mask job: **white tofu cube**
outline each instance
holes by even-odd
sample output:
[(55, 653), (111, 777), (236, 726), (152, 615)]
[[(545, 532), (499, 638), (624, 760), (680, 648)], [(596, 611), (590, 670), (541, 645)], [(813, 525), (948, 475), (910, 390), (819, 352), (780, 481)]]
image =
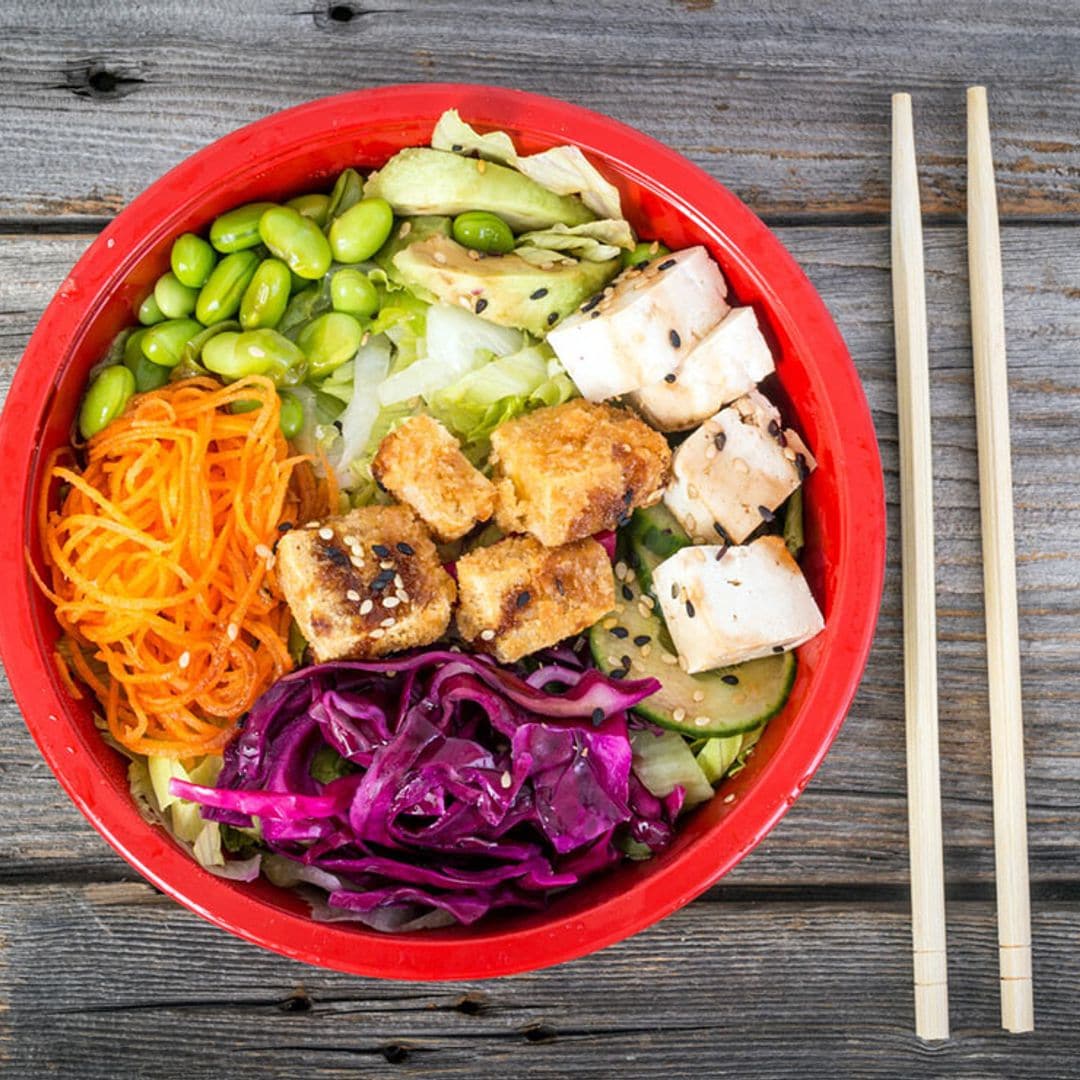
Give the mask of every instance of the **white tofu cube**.
[(656, 592), (671, 637), (690, 674), (710, 670), (793, 649), (816, 635), (825, 627), (823, 617), (798, 566), (779, 536), (768, 536), (742, 547), (703, 545), (684, 548), (658, 566), (654, 572)]
[(676, 450), (672, 464), (673, 479), (664, 494), (664, 502), (693, 539), (716, 542), (717, 538), (740, 544), (788, 498), (817, 463), (795, 431), (781, 428), (780, 412), (755, 389), (707, 421)]
[(724, 406), (750, 391), (775, 368), (771, 351), (760, 330), (755, 312), (751, 307), (733, 308), (682, 360), (674, 374), (630, 394), (627, 400), (651, 425), (663, 431), (683, 430), (696, 426)]
[(612, 292), (597, 304), (574, 313), (549, 333), (547, 339), (583, 396), (590, 401), (606, 400), (652, 384), (675, 370), (682, 356), (728, 313), (726, 280), (703, 246), (698, 246), (653, 259), (644, 270), (629, 269), (612, 283)]

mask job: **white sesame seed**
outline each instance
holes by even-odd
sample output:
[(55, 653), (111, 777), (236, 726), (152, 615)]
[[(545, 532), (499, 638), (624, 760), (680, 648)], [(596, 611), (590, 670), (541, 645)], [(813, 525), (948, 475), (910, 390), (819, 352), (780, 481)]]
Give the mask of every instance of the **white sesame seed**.
[(490, 641), (494, 639), (496, 635), (495, 631), (491, 629), (486, 629), (481, 632), (480, 637), (482, 641)]
[(359, 546), (359, 541), (355, 536), (349, 535), (345, 535), (342, 539), (344, 544), (349, 547), (352, 548)]
[(353, 566), (357, 568), (362, 568), (364, 565), (364, 559), (358, 555), (354, 555), (350, 557), (350, 561)]
[(398, 596), (385, 596), (381, 602), (383, 607), (389, 609), (396, 608), (400, 603)]
[(189, 652), (185, 651), (180, 656), (178, 660), (178, 665), (181, 670), (185, 669), (190, 665), (191, 657)]
[(254, 550), (257, 557), (263, 560), (269, 559), (272, 553), (270, 548), (266, 545), (261, 543), (256, 545)]
[(394, 565), (393, 561), (387, 560), (382, 560), (379, 564), (380, 569), (385, 570), (393, 569)]
[(483, 174), (485, 173), (487, 168), (487, 164), (484, 159), (477, 160), (476, 168), (478, 173)]
[(410, 599), (408, 593), (403, 589), (399, 589), (395, 594), (398, 600), (399, 600), (403, 603), (407, 603)]
[(411, 230), (412, 226), (411, 221), (405, 221), (401, 226), (398, 233), (399, 237), (403, 238), (407, 236)]
[(652, 644), (646, 644), (641, 647), (641, 656), (646, 659), (650, 654), (652, 650)]
[(370, 637), (376, 640), (380, 639), (385, 636), (385, 630), (380, 628), (376, 628), (370, 632)]
[(650, 595), (644, 594), (646, 595), (642, 595), (641, 600), (650, 611), (655, 608), (655, 601)]
[(398, 572), (394, 577), (393, 581), (395, 588), (400, 589), (404, 587), (403, 580), (400, 574)]
[(395, 625), (396, 620), (393, 616), (389, 616), (380, 622), (380, 626), (384, 628), (389, 628)]
[(711, 721), (710, 717), (702, 715), (694, 718), (694, 725), (700, 727), (708, 726)]
[(628, 568), (625, 562), (619, 561), (615, 563), (614, 572), (617, 580), (621, 581), (626, 580)]
[(686, 672), (688, 668), (687, 662), (684, 657), (680, 655), (677, 659), (678, 665), (683, 672)]
[(607, 658), (608, 663), (613, 667), (621, 667), (621, 659), (613, 655), (609, 655)]
[(665, 652), (661, 654), (661, 659), (664, 664), (671, 665), (677, 664), (677, 658), (669, 653)]
[(705, 696), (704, 691), (698, 690), (693, 692), (692, 698), (694, 702), (700, 702), (704, 700)]
[(233, 623), (229, 623), (227, 626), (226, 631), (228, 637), (230, 641), (236, 641), (239, 635), (239, 629), (237, 625)]
[(346, 591), (346, 598), (350, 601), (356, 602), (360, 600), (360, 595), (358, 591), (351, 589)]
[(433, 255), (434, 261), (439, 264), (446, 264), (447, 260), (447, 256), (441, 251), (436, 251)]
[(373, 610), (374, 604), (370, 598), (364, 600), (361, 605), (359, 611), (359, 615), (365, 615), (369, 613)]
[(334, 533), (332, 529), (325, 526), (319, 529), (318, 534), (321, 539), (328, 541), (333, 539)]
[(674, 720), (678, 723), (680, 723), (686, 718), (686, 709), (679, 707), (674, 710), (673, 715)]
[(479, 261), (480, 257), (481, 257), (480, 252), (475, 249), (468, 249), (468, 256), (471, 260), (475, 261)]
[(265, 569), (268, 571), (274, 570), (273, 569), (276, 564), (276, 557), (273, 553), (265, 560)]
[(730, 793), (724, 797), (723, 801), (725, 804), (729, 804), (735, 801), (735, 797), (734, 793)]
[(500, 778), (500, 783), (503, 788), (506, 789), (510, 787), (512, 783), (512, 778), (509, 771), (504, 771)]
[(313, 520), (306, 523), (305, 528), (310, 529), (316, 529), (320, 527), (320, 522), (316, 520)]

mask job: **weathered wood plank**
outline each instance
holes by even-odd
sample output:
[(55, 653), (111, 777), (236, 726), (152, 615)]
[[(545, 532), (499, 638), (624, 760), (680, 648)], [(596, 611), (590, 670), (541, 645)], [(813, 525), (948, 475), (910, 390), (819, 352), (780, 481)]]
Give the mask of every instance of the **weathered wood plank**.
[[(1075, 362), (1080, 331), (1075, 242), (1069, 229), (1015, 226), (1004, 231), (1010, 359), (1033, 878), (1044, 882), (1076, 877), (1080, 847), (1080, 754), (1066, 732), (1080, 709), (1080, 683), (1077, 678), (1077, 610), (1080, 603), (1080, 483), (1072, 466), (1080, 441), (1080, 371)], [(780, 236), (802, 263), (837, 317), (863, 378), (879, 431), (889, 491), (890, 535), (889, 572), (880, 627), (869, 668), (847, 724), (821, 771), (786, 821), (726, 880), (746, 886), (854, 881), (901, 884), (907, 875), (896, 493), (896, 423), (886, 229), (864, 228), (782, 228)], [(948, 871), (954, 880), (990, 881), (993, 867), (976, 475), (963, 237), (958, 230), (933, 228), (927, 234), (937, 489), (942, 760)], [(48, 875), (123, 876), (128, 873), (71, 807), (37, 755), (4, 684), (0, 697), (0, 736), (5, 746), (0, 807), (6, 825), (0, 837), (0, 881)], [(5, 389), (34, 321), (89, 238), (38, 236), (0, 239), (0, 388)]]
[(843, 0), (738, 6), (683, 0), (512, 5), (464, 0), (398, 0), (391, 5), (273, 2), (255, 8), (174, 0), (151, 5), (82, 4), (7, 5), (0, 29), (0, 128), (6, 135), (0, 163), (0, 219), (69, 218), (110, 215), (181, 158), (245, 122), (312, 98), (360, 87), (422, 81), (473, 81), (543, 92), (606, 112), (669, 143), (729, 185), (762, 214), (786, 217), (886, 214), (888, 203), (888, 108), (892, 90), (914, 92), (926, 212), (956, 218), (962, 212), (964, 136), (963, 86), (977, 81), (989, 84), (1002, 209), (1009, 216), (1077, 215), (1080, 210), (1080, 98), (1075, 94), (1080, 4), (965, 0), (945, 6), (885, 2), (868, 7)]
[(118, 1076), (262, 1078), (271, 1075), (372, 1076), (393, 1062), (401, 1076), (447, 1077), (509, 1074), (548, 1077), (792, 1076), (794, 1064), (807, 1076), (1048, 1078), (1073, 1076), (1080, 1043), (1073, 1010), (1080, 985), (1080, 907), (1075, 903), (1038, 904), (1033, 912), (1037, 1032), (1019, 1039), (998, 1031), (993, 904), (964, 902), (949, 905), (953, 1041), (931, 1047), (920, 1045), (911, 1032), (910, 932), (904, 906), (695, 904), (634, 939), (557, 969), (487, 983), (407, 984), (354, 978), (324, 972), (273, 956), (216, 930), (141, 884), (0, 888), (0, 922), (5, 970), (0, 1036), (11, 1075), (113, 1079)]

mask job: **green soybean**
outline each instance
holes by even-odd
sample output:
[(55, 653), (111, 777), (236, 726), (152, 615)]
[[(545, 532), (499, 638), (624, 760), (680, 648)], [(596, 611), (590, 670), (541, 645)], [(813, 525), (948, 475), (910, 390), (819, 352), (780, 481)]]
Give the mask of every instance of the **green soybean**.
[(281, 321), (276, 330), (291, 337), (305, 323), (329, 309), (329, 300), (322, 284), (312, 284), (292, 295)]
[(357, 263), (370, 258), (383, 246), (393, 227), (393, 210), (388, 202), (380, 197), (361, 200), (336, 218), (330, 226), (328, 235), (330, 248), (335, 259), (344, 263)]
[(247, 250), (229, 254), (219, 262), (199, 294), (195, 311), (196, 316), (201, 323), (208, 325), (231, 318), (238, 311), (243, 296), (259, 264), (258, 256)]
[(305, 372), (305, 355), (295, 344), (274, 330), (266, 328), (238, 333), (219, 334), (205, 344), (202, 359), (207, 369), (229, 380), (234, 380), (250, 375), (267, 375), (276, 383), (293, 383), (301, 380)]
[(145, 357), (154, 363), (166, 368), (172, 368), (181, 362), (184, 347), (191, 338), (200, 333), (203, 328), (199, 323), (191, 319), (182, 318), (169, 320), (152, 326), (141, 339), (140, 346)]
[(622, 264), (624, 268), (631, 267), (650, 260), (662, 255), (670, 254), (670, 249), (657, 241), (640, 241), (632, 250), (622, 252)]
[(150, 326), (163, 321), (166, 317), (160, 308), (152, 291), (143, 301), (138, 310), (138, 321), (145, 326)]
[(360, 201), (363, 196), (363, 179), (355, 169), (347, 168), (339, 175), (329, 198), (326, 220), (331, 222)]
[(170, 369), (153, 362), (141, 353), (129, 363), (126, 358), (124, 363), (134, 376), (136, 392), (142, 393), (159, 388), (169, 381), (170, 375)]
[(256, 246), (260, 243), (259, 222), (263, 214), (278, 205), (270, 202), (255, 202), (238, 207), (223, 214), (213, 222), (210, 232), (210, 241), (214, 248), (223, 253), (233, 253)]
[(354, 268), (345, 268), (335, 272), (330, 279), (330, 296), (333, 309), (361, 318), (372, 317), (379, 309), (379, 299), (377, 289), (363, 272)]
[(302, 328), (297, 336), (297, 344), (307, 358), (310, 375), (320, 377), (328, 374), (352, 358), (359, 348), (363, 334), (363, 326), (352, 316), (342, 312), (331, 311), (316, 318)]
[(160, 277), (154, 286), (154, 296), (159, 308), (168, 319), (185, 318), (194, 312), (199, 293), (198, 289), (186, 286), (171, 271)]
[(482, 211), (469, 211), (458, 216), (453, 220), (452, 231), (453, 238), (463, 246), (486, 253), (504, 254), (513, 250), (515, 241), (512, 231), (505, 221), (493, 213)]
[(238, 332), (241, 328), (239, 322), (235, 320), (226, 320), (209, 325), (187, 341), (182, 350), (180, 365), (176, 375), (186, 377), (206, 373), (201, 363), (202, 351), (209, 340), (219, 334), (229, 332)]
[(134, 372), (134, 366), (139, 358), (144, 358), (141, 347), (142, 340), (148, 332), (148, 328), (141, 328), (129, 333), (124, 342), (121, 361)]
[(273, 255), (286, 262), (290, 269), (302, 278), (315, 279), (322, 277), (327, 271), (332, 261), (331, 247), (320, 229), (314, 222), (288, 207), (276, 207), (267, 211), (259, 221), (259, 231), (261, 238)]
[(310, 193), (301, 195), (287, 201), (285, 205), (295, 210), (304, 217), (309, 219), (322, 229), (327, 224), (330, 196), (320, 193)]
[(91, 383), (82, 402), (78, 422), (79, 431), (84, 439), (88, 439), (99, 432), (120, 415), (136, 389), (135, 378), (131, 371), (123, 365), (114, 365), (102, 370)]
[(304, 424), (304, 410), (302, 402), (293, 394), (283, 391), (280, 395), (280, 405), (279, 424), (283, 435), (288, 439), (295, 439), (300, 433)]
[(211, 244), (201, 237), (193, 233), (184, 233), (175, 241), (171, 250), (170, 261), (172, 271), (182, 284), (191, 288), (198, 289), (204, 285), (209, 277), (217, 260), (217, 256)]
[(280, 260), (271, 258), (261, 261), (243, 295), (239, 310), (239, 321), (245, 330), (277, 327), (287, 307), (292, 286), (292, 275), (288, 266)]

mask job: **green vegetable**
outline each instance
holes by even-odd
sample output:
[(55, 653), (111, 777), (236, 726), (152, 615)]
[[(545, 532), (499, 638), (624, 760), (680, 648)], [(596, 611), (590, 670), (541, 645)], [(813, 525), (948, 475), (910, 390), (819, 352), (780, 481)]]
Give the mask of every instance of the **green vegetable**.
[(263, 242), (272, 254), (286, 263), (293, 272), (304, 279), (318, 279), (326, 273), (332, 261), (331, 247), (321, 230), (313, 221), (289, 207), (271, 207), (260, 219), (258, 229)]
[(141, 343), (147, 332), (147, 328), (140, 328), (129, 333), (124, 340), (122, 351), (120, 355), (120, 360), (133, 371), (135, 364), (139, 358), (144, 358), (141, 347)]
[(358, 263), (370, 258), (384, 245), (393, 227), (393, 210), (386, 200), (379, 198), (368, 198), (360, 201), (336, 217), (330, 226), (328, 235), (330, 247), (334, 258), (343, 263)]
[(193, 233), (184, 233), (175, 241), (171, 250), (170, 261), (172, 271), (182, 284), (191, 288), (198, 289), (204, 285), (209, 277), (217, 260), (217, 256), (212, 246), (203, 238)]
[(292, 286), (292, 277), (289, 267), (278, 259), (270, 258), (260, 262), (243, 294), (239, 309), (239, 320), (244, 329), (275, 328), (280, 322), (287, 307)]
[(172, 271), (160, 276), (155, 285), (153, 294), (159, 309), (169, 320), (187, 317), (194, 312), (198, 295), (198, 290), (183, 284)]
[(303, 216), (311, 220), (322, 229), (326, 225), (330, 203), (330, 197), (321, 193), (308, 193), (286, 201), (285, 206), (295, 210)]
[(188, 340), (182, 349), (180, 365), (174, 372), (174, 377), (186, 377), (198, 374), (205, 374), (205, 369), (201, 364), (201, 358), (204, 347), (207, 341), (221, 333), (239, 331), (241, 326), (237, 320), (225, 320), (210, 325)]
[(208, 370), (229, 380), (235, 380), (250, 375), (267, 375), (277, 384), (298, 382), (305, 372), (305, 355), (295, 344), (276, 331), (264, 328), (240, 333), (222, 333), (207, 341), (203, 349), (202, 362)]
[(153, 291), (144, 299), (137, 312), (138, 321), (145, 326), (150, 326), (163, 321), (166, 317), (159, 307)]
[(363, 327), (353, 316), (340, 312), (333, 311), (319, 316), (302, 328), (297, 335), (297, 344), (309, 361), (310, 375), (316, 378), (326, 375), (355, 356), (364, 333)]
[(258, 256), (250, 251), (242, 250), (228, 255), (217, 264), (199, 294), (195, 311), (196, 318), (206, 326), (231, 318), (237, 313), (243, 296), (260, 262)]
[(135, 378), (131, 371), (124, 365), (114, 365), (103, 370), (91, 383), (82, 402), (78, 422), (79, 431), (84, 439), (88, 439), (102, 430), (122, 413), (127, 403), (135, 392)]
[(282, 433), (286, 439), (293, 440), (298, 436), (303, 427), (304, 421), (304, 408), (297, 396), (284, 391), (280, 395), (280, 408), (279, 423)]
[(683, 808), (688, 809), (712, 798), (713, 788), (684, 738), (675, 732), (665, 731), (658, 735), (649, 730), (640, 729), (630, 732), (634, 772), (645, 788), (657, 798), (665, 798), (681, 785), (685, 792)]
[(326, 784), (357, 771), (357, 767), (331, 747), (324, 745), (317, 750), (312, 759), (309, 769), (310, 776), (319, 783)]
[(622, 264), (624, 268), (638, 265), (643, 262), (647, 262), (656, 257), (670, 253), (670, 249), (656, 241), (641, 241), (630, 250), (625, 252), (622, 256)]
[(142, 338), (140, 343), (144, 356), (154, 363), (166, 368), (174, 368), (182, 360), (182, 351), (189, 340), (201, 332), (202, 326), (194, 320), (187, 318), (169, 320), (151, 327)]
[(259, 224), (262, 215), (269, 210), (275, 208), (277, 204), (269, 202), (255, 202), (240, 206), (223, 214), (213, 222), (210, 232), (210, 242), (218, 251), (228, 254), (257, 246), (261, 242)]
[[(421, 242), (436, 234), (449, 238), (452, 232), (452, 219), (445, 216), (417, 216), (409, 219), (394, 231), (382, 248), (374, 257), (374, 261), (385, 276), (384, 285), (392, 291), (404, 287), (405, 283), (395, 266), (393, 260), (397, 253), (412, 244)], [(378, 280), (379, 276), (376, 271), (372, 275), (373, 280)]]
[(504, 254), (513, 250), (515, 242), (513, 234), (507, 223), (495, 214), (484, 211), (471, 211), (459, 215), (453, 220), (452, 234), (454, 239), (465, 247), (486, 253)]
[(624, 249), (632, 248), (634, 241), (633, 233), (627, 221), (606, 219), (571, 227), (557, 224), (548, 229), (525, 233), (517, 238), (517, 253), (537, 266), (550, 259), (554, 251), (564, 256), (596, 262), (603, 262), (620, 256)]
[(360, 175), (355, 169), (347, 168), (338, 177), (330, 195), (326, 215), (326, 222), (332, 222), (362, 199), (364, 190), (364, 181)]
[(301, 326), (330, 309), (329, 290), (322, 284), (311, 284), (306, 288), (292, 295), (280, 322), (277, 327), (278, 331), (289, 336), (294, 336)]
[(711, 784), (718, 783), (734, 763), (743, 744), (744, 734), (737, 734), (732, 736), (706, 739), (695, 755), (698, 764)]
[(137, 355), (133, 352), (130, 359), (125, 355), (124, 364), (132, 373), (135, 381), (135, 389), (137, 393), (142, 393), (159, 388), (169, 381), (170, 369), (155, 363), (148, 359), (139, 348)]
[(360, 318), (367, 318), (375, 315), (379, 307), (379, 297), (376, 288), (363, 272), (354, 268), (345, 268), (334, 272), (330, 280), (330, 298), (333, 309)]

